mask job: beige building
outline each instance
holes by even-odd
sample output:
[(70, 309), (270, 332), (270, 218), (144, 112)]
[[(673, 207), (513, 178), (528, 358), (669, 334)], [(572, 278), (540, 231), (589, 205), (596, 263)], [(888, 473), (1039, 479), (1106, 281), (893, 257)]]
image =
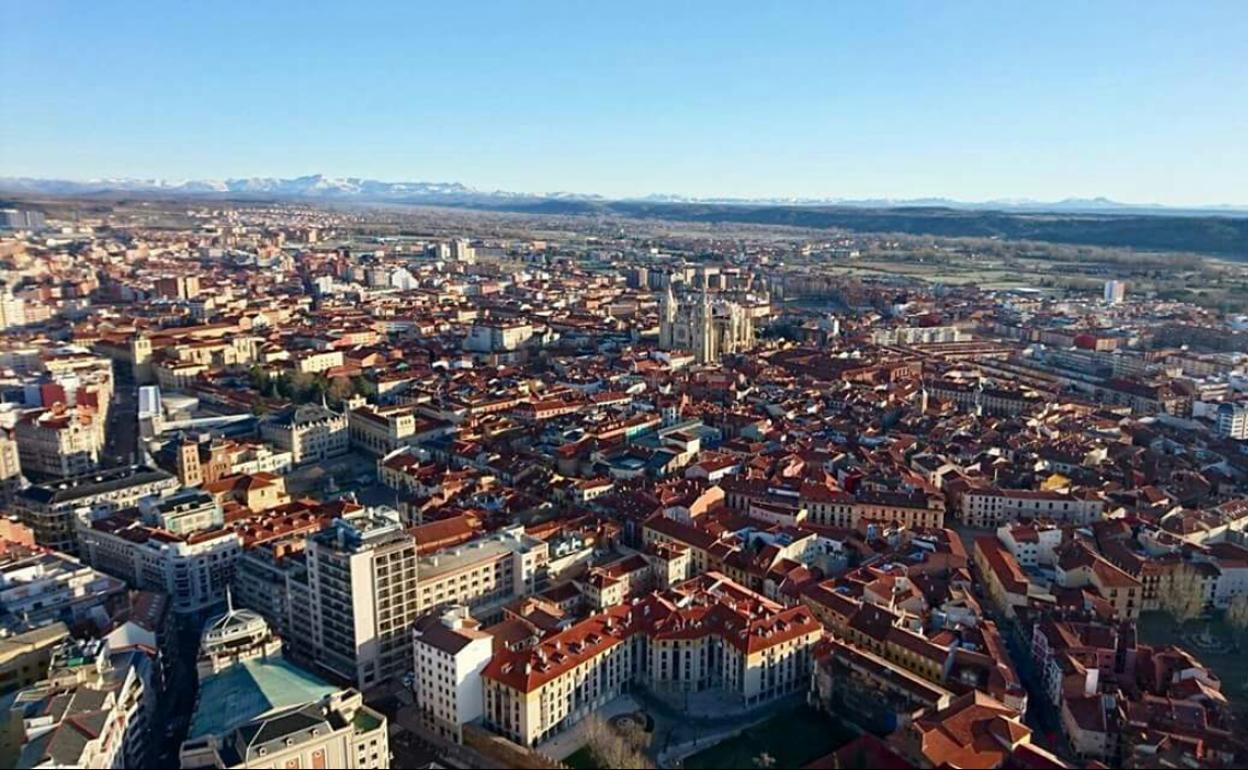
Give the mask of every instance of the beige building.
[(415, 410), (406, 406), (396, 406), (382, 407), (365, 405), (349, 410), (348, 415), (349, 436), (351, 445), (362, 449), (376, 456), (385, 456), (397, 450), (446, 433), (451, 426), (416, 414)]
[(68, 408), (58, 405), (51, 408), (35, 410), (27, 413), (17, 422), (14, 432), (18, 447), (21, 466), (24, 472), (49, 476), (64, 477), (88, 473), (97, 467), (105, 441), (104, 421), (88, 406)]
[(307, 540), (307, 572), (315, 658), (321, 666), (353, 682), (363, 691), (399, 679), (411, 663), (410, 626), (419, 613), (417, 594), (417, 553), (415, 540), (402, 528), (397, 511), (380, 507), (348, 514)]
[(343, 352), (336, 350), (317, 350), (299, 354), (292, 359), (298, 372), (303, 373), (314, 374), (342, 366), (344, 362)]
[(345, 453), (349, 447), (348, 418), (344, 415), (320, 405), (306, 404), (289, 408), (268, 417), (260, 423), (261, 437), (290, 452), (295, 464), (318, 461)]
[(482, 674), (485, 683), (484, 724), (525, 746), (535, 746), (559, 734), (635, 684), (663, 697), (680, 698), (685, 692), (718, 691), (728, 700), (752, 707), (808, 688), (813, 664), (812, 649), (825, 630), (806, 607), (783, 607), (713, 572), (631, 603), (616, 605), (526, 649), (499, 649)]
[(421, 557), (418, 568), (418, 593), (419, 611), (423, 613), (448, 605), (466, 605), (476, 618), (488, 621), (500, 613), (503, 605), (518, 597), (536, 592), (545, 578), (549, 561), (549, 549), (546, 542), (525, 534), (523, 526), (518, 524), (460, 545)]

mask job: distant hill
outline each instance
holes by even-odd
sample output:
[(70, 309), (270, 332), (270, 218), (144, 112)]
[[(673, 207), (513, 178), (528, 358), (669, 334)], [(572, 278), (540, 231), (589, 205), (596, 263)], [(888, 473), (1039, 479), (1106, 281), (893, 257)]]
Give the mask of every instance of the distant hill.
[(1050, 203), (1017, 200), (968, 203), (937, 199), (911, 201), (745, 200), (702, 200), (653, 195), (643, 199), (608, 200), (599, 196), (574, 193), (533, 194), (478, 190), (455, 182), (395, 182), (311, 175), (302, 177), (180, 181), (120, 179), (77, 181), (0, 177), (0, 192), (11, 195), (82, 196), (137, 195), (171, 197), (405, 203), (536, 214), (585, 215), (843, 229), (854, 233), (888, 232), (949, 237), (989, 237), (1162, 251), (1187, 251), (1248, 259), (1248, 210), (1227, 206), (1184, 209), (1120, 203), (1104, 199), (1072, 199)]

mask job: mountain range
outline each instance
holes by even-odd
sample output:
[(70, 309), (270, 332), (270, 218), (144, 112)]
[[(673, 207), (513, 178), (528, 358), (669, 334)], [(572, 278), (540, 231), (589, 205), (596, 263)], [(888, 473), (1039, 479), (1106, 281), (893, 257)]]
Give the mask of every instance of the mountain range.
[[(457, 182), (388, 182), (356, 177), (334, 177), (318, 174), (289, 178), (266, 177), (178, 180), (122, 178), (106, 178), (81, 181), (24, 177), (0, 177), (0, 192), (60, 196), (122, 194), (157, 194), (211, 197), (224, 196), (315, 199), (348, 201), (447, 204), (489, 207), (521, 203), (536, 204), (546, 201), (603, 202), (613, 200), (597, 194), (563, 192), (527, 193), (476, 189)], [(1183, 207), (1118, 202), (1105, 198), (1071, 198), (1050, 202), (1027, 199), (1003, 199), (969, 202), (945, 198), (883, 199), (821, 198), (705, 198), (675, 195), (653, 194), (641, 197), (614, 199), (637, 204), (698, 204), (728, 206), (840, 207), (873, 209), (928, 208), (980, 211), (1079, 213), (1111, 214), (1116, 213), (1186, 215), (1248, 215), (1248, 206), (1222, 205)]]

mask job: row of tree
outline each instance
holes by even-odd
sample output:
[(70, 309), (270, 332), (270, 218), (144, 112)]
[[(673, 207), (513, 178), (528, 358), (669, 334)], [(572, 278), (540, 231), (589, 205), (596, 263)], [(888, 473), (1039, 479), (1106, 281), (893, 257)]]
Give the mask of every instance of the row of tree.
[(283, 399), (298, 403), (318, 402), (324, 399), (333, 406), (338, 406), (354, 395), (372, 396), (376, 394), (376, 384), (361, 375), (353, 378), (341, 375), (330, 378), (321, 373), (283, 372), (275, 376), (258, 366), (254, 366), (248, 371), (251, 387), (266, 397)]

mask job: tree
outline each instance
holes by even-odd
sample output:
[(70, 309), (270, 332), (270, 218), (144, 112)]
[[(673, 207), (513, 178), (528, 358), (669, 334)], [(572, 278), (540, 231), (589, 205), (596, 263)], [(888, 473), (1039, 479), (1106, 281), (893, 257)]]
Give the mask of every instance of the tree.
[(1248, 627), (1248, 595), (1241, 594), (1232, 598), (1225, 614), (1225, 618), (1228, 624), (1233, 628), (1237, 630), (1242, 630)]
[(597, 714), (591, 714), (584, 722), (583, 733), (586, 738), (586, 745), (594, 757), (596, 764), (601, 767), (618, 768), (622, 770), (647, 770), (655, 766), (629, 738), (614, 729)]
[(1163, 582), (1159, 587), (1158, 603), (1160, 610), (1170, 615), (1179, 624), (1198, 618), (1204, 613), (1206, 605), (1204, 582), (1197, 570), (1190, 565), (1184, 563), (1179, 565), (1171, 575), (1171, 579), (1168, 584)]
[(350, 379), (345, 376), (340, 375), (333, 378), (328, 387), (328, 396), (330, 401), (336, 404), (340, 404), (353, 395), (354, 389)]

